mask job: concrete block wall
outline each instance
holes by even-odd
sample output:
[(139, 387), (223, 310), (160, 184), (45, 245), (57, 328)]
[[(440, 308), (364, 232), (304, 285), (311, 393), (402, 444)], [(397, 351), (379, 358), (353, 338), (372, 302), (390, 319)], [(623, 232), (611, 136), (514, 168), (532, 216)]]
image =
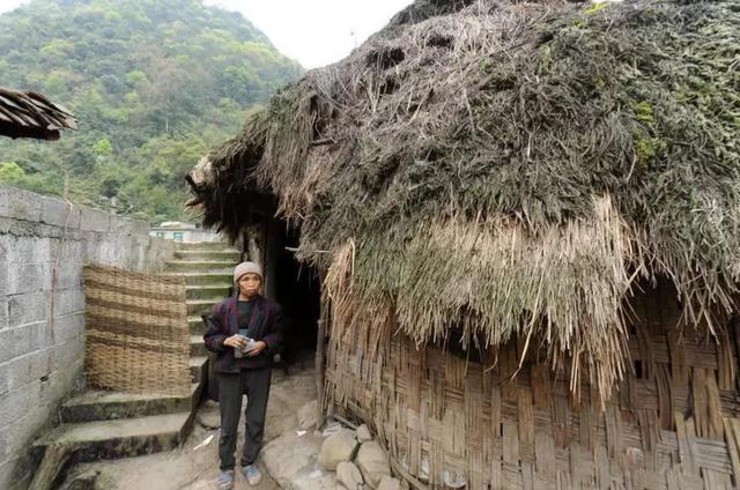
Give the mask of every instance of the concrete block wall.
[(27, 485), (30, 464), (27, 448), (41, 430), (54, 423), (58, 406), (82, 381), (85, 348), (84, 293), (82, 286), (82, 268), (84, 263), (93, 262), (142, 271), (158, 272), (174, 253), (174, 242), (149, 236), (149, 223), (121, 218), (101, 211), (70, 205), (64, 201), (0, 185), (0, 489), (23, 488)]

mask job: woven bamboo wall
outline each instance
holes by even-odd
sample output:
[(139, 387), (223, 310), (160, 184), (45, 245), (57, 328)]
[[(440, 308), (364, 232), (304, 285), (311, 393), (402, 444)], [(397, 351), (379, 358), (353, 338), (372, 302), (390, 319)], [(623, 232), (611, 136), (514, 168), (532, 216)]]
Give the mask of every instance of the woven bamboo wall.
[(602, 413), (595, 394), (583, 385), (578, 401), (570, 396), (567, 373), (557, 374), (531, 356), (513, 382), (509, 381), (518, 366), (521, 343), (513, 342), (501, 351), (496, 367), (485, 372), (482, 366), (430, 347), (418, 352), (412, 342), (384, 330), (377, 339), (333, 335), (329, 343), (326, 389), (328, 408), (364, 420), (377, 430), (395, 459), (432, 488), (444, 488), (444, 482), (467, 481), (467, 489), (506, 488), (540, 489), (601, 488), (696, 489), (737, 488), (740, 475), (740, 403), (737, 386), (739, 328), (731, 322), (719, 345), (711, 339), (680, 338), (675, 328), (680, 313), (672, 289), (664, 286), (633, 301), (636, 318), (630, 333), (630, 348), (634, 370), (615, 393)]
[(186, 307), (186, 292), (184, 279), (130, 272), (115, 268), (99, 266), (86, 266), (84, 270), (86, 305), (86, 374), (89, 385), (98, 388), (140, 393), (165, 393), (185, 396), (190, 393), (189, 358), (190, 346)]

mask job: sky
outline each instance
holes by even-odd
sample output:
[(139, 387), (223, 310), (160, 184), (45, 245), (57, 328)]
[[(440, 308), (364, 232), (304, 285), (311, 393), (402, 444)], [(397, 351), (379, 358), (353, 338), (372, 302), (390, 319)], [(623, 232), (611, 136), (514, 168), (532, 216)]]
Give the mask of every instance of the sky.
[[(314, 68), (338, 61), (343, 58), (372, 34), (382, 28), (394, 14), (413, 1), (411, 0), (204, 0), (207, 5), (217, 5), (231, 11), (239, 11), (259, 29), (267, 35), (278, 50), (289, 57), (296, 60), (306, 68)], [(29, 0), (0, 0), (0, 13), (12, 10)]]

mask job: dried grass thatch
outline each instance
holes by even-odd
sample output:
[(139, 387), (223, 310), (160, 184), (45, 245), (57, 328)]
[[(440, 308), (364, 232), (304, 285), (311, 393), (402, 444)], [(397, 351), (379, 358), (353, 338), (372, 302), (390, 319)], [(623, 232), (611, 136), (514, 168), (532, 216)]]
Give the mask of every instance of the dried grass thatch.
[(685, 322), (714, 331), (713, 312), (732, 308), (740, 254), (739, 210), (740, 198), (740, 9), (735, 1), (710, 2), (639, 0), (612, 4), (512, 3), (488, 1), (418, 1), (341, 63), (308, 73), (305, 78), (276, 95), (265, 110), (250, 116), (241, 134), (202, 160), (190, 175), (196, 202), (204, 205), (205, 221), (236, 235), (247, 218), (243, 199), (253, 190), (277, 196), (280, 216), (301, 226), (300, 257), (326, 271), (336, 318), (345, 319), (390, 305), (402, 330), (421, 343), (445, 337), (451, 325), (462, 327), (464, 341), (482, 334), (492, 345), (504, 342), (515, 333), (546, 347), (553, 363), (569, 362), (575, 387), (582, 371), (607, 395), (624, 372), (625, 306), (637, 277), (667, 276), (674, 282), (685, 308)]
[(50, 101), (44, 96), (36, 92), (20, 92), (0, 87), (0, 134), (14, 138), (24, 137), (51, 140), (58, 140), (62, 129), (77, 129), (77, 122), (75, 116), (64, 107)]

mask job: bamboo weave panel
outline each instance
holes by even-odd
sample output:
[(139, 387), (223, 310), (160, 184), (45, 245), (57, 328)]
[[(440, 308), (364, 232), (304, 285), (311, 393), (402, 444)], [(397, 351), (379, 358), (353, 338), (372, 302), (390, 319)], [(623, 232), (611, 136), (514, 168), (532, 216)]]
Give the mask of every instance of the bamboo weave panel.
[[(329, 409), (363, 421), (375, 429), (391, 454), (407, 471), (433, 488), (450, 488), (445, 484), (465, 482), (467, 489), (545, 489), (596, 488), (709, 489), (738, 488), (740, 477), (740, 397), (738, 393), (738, 351), (740, 328), (731, 321), (718, 340), (693, 337), (686, 328), (682, 337), (675, 328), (680, 315), (674, 292), (664, 286), (635, 298), (629, 344), (633, 370), (615, 392), (602, 412), (596, 394), (584, 383), (576, 400), (570, 393), (567, 372), (555, 373), (534, 354), (527, 356), (523, 369), (511, 380), (517, 369), (522, 342), (513, 341), (499, 351), (498, 364), (491, 370), (433, 348), (417, 350), (412, 340), (392, 333), (393, 327), (377, 332), (378, 338), (370, 339), (360, 324), (344, 330), (336, 325), (329, 343), (326, 378)], [(379, 341), (379, 355), (369, 356), (370, 346)]]
[(190, 346), (186, 306), (186, 292), (184, 279), (130, 272), (115, 268), (89, 264), (84, 269), (86, 304), (86, 372), (88, 383), (97, 388), (139, 393), (159, 393), (186, 396), (190, 391), (189, 358)]

